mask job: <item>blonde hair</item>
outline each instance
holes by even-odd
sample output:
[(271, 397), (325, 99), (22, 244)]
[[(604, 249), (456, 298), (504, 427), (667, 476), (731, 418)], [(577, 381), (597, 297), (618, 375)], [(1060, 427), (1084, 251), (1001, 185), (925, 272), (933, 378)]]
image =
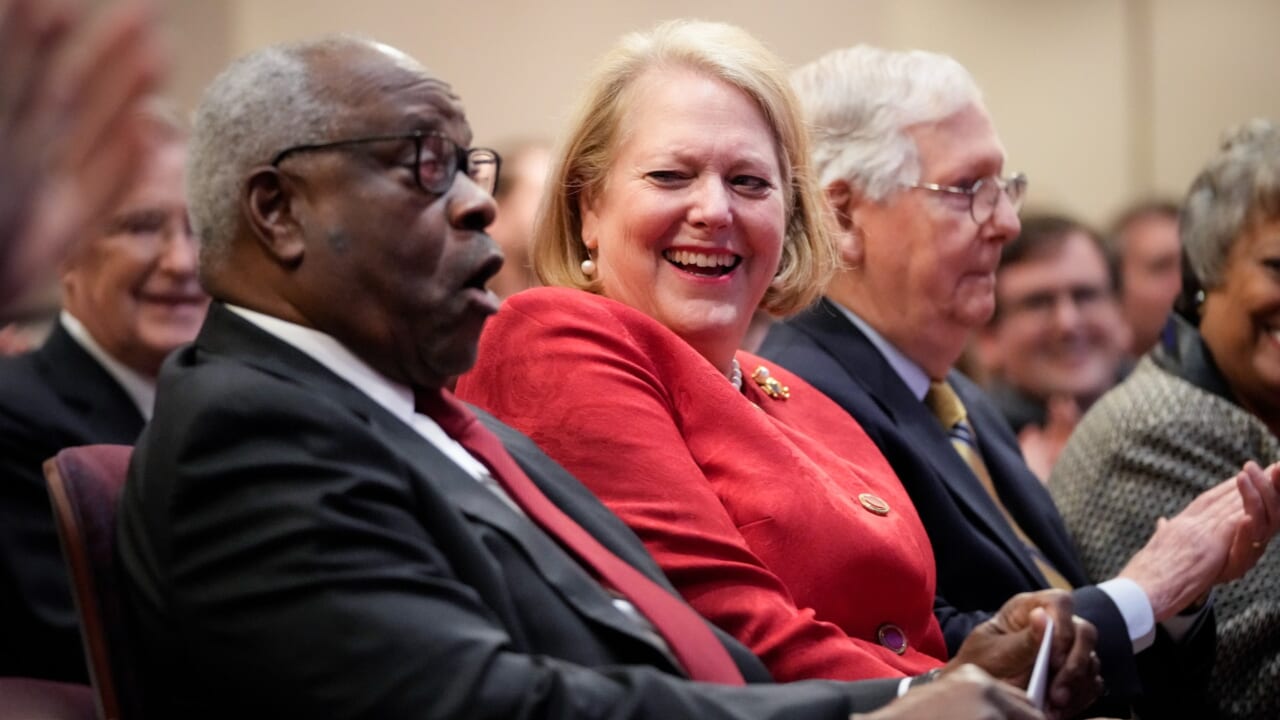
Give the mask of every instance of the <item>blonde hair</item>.
[(835, 241), (826, 224), (825, 210), (810, 168), (807, 134), (782, 61), (745, 31), (727, 24), (685, 20), (666, 21), (649, 32), (628, 34), (599, 62), (554, 159), (534, 236), (533, 265), (542, 283), (600, 292), (600, 283), (581, 272), (581, 263), (590, 256), (581, 238), (580, 198), (599, 196), (623, 133), (623, 122), (634, 99), (632, 89), (639, 77), (656, 68), (685, 68), (729, 84), (755, 100), (771, 129), (778, 149), (787, 217), (780, 266), (759, 307), (778, 317), (797, 312), (818, 299), (839, 263)]

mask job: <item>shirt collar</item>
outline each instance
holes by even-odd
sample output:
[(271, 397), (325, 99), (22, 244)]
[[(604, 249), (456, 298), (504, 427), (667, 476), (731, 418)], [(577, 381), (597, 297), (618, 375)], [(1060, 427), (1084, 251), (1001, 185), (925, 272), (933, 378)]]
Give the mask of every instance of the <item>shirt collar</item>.
[(849, 309), (828, 297), (827, 300), (836, 308), (867, 337), (917, 399), (922, 401), (929, 390), (931, 380), (925, 371), (880, 334), (865, 321)]
[(59, 315), (59, 322), (76, 343), (94, 358), (121, 387), (132, 401), (144, 419), (149, 421), (152, 415), (155, 396), (155, 380), (148, 377), (125, 365), (108, 353), (93, 337), (84, 324), (66, 310), (62, 310)]
[(249, 322), (307, 355), (355, 387), (404, 422), (411, 425), (415, 414), (413, 393), (410, 387), (392, 381), (371, 367), (331, 336), (314, 329), (235, 305), (226, 304), (227, 308)]

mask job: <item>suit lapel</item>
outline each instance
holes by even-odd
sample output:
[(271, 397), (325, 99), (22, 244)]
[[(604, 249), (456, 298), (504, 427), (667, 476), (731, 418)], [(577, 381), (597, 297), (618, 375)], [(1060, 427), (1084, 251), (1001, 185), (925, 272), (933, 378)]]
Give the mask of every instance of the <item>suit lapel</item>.
[[(403, 423), (387, 414), (380, 429), (394, 439), (391, 444), (409, 466), (452, 500), (467, 517), (496, 529), (521, 548), (542, 577), (578, 612), (598, 623), (653, 646), (651, 639), (614, 607), (609, 597), (585, 569), (549, 536), (528, 519), (446, 457), (441, 451)], [(528, 474), (531, 470), (522, 464)]]
[[(595, 580), (565, 551), (543, 531), (466, 472), (431, 443), (376, 402), (302, 352), (232, 313), (219, 303), (213, 303), (197, 343), (219, 352), (233, 352), (237, 359), (293, 382), (309, 385), (347, 406), (371, 424), (372, 428), (414, 473), (417, 479), (449, 498), (465, 516), (500, 532), (519, 547), (540, 575), (573, 607), (585, 617), (633, 638), (666, 655), (666, 650), (617, 610)], [(536, 483), (539, 474), (521, 462)]]
[(925, 460), (957, 503), (964, 508), (980, 529), (999, 544), (1039, 586), (1048, 585), (999, 509), (968, 466), (954, 449), (948, 437), (924, 403), (916, 398), (887, 360), (865, 335), (824, 298), (818, 305), (790, 322), (811, 337), (845, 369), (851, 381), (859, 385), (872, 398), (899, 429), (901, 436), (912, 440), (911, 451)]
[(1068, 533), (1058, 514), (1048, 491), (1029, 469), (1017, 448), (1017, 442), (1005, 420), (981, 394), (982, 390), (966, 380), (957, 380), (953, 383), (966, 406), (972, 409), (972, 418), (983, 458), (1005, 505), (1024, 531), (1034, 542), (1046, 559), (1076, 587), (1087, 584), (1087, 578), (1075, 552)]
[(53, 388), (65, 405), (80, 414), (84, 422), (102, 434), (102, 441), (133, 443), (144, 424), (144, 418), (131, 398), (113, 377), (82, 347), (71, 336), (60, 323), (56, 323), (48, 339), (37, 353), (39, 370), (47, 379), (49, 387)]

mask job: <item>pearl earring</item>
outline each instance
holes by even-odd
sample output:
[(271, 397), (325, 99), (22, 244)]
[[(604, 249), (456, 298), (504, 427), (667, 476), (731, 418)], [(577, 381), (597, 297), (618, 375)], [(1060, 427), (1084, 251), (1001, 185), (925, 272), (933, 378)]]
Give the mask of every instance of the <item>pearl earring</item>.
[(580, 267), (584, 275), (590, 277), (594, 275), (597, 269), (596, 264), (592, 259), (588, 258), (588, 259), (583, 260)]

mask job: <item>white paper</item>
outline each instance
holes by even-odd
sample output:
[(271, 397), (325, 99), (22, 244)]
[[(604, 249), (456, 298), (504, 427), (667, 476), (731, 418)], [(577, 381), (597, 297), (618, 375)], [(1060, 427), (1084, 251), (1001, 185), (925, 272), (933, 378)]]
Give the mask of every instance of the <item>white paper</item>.
[(1032, 704), (1039, 710), (1044, 710), (1048, 684), (1049, 661), (1054, 629), (1054, 620), (1049, 617), (1027, 688), (1027, 696)]

